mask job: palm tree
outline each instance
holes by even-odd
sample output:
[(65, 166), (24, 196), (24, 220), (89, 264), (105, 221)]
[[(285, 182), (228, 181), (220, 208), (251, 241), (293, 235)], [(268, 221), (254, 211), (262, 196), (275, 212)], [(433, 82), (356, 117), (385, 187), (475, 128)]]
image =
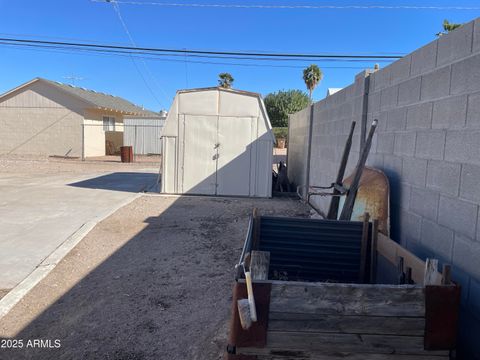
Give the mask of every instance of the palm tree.
[(436, 34), (437, 36), (441, 36), (450, 32), (462, 26), (464, 24), (456, 23), (450, 23), (446, 18), (443, 23), (443, 27), (444, 31)]
[(231, 88), (234, 81), (234, 79), (230, 73), (221, 73), (218, 75), (219, 77), (218, 83), (220, 87), (227, 88)]
[(321, 70), (317, 65), (313, 64), (303, 70), (303, 79), (309, 92), (310, 100), (312, 100), (312, 95), (313, 91), (318, 84), (320, 83), (323, 78), (323, 74)]

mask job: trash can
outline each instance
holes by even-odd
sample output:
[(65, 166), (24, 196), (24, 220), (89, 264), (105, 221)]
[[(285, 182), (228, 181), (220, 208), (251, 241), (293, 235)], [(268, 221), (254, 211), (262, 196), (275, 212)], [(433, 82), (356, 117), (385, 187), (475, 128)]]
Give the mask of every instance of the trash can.
[(124, 163), (128, 163), (133, 162), (133, 147), (131, 146), (121, 146), (120, 148), (121, 162)]

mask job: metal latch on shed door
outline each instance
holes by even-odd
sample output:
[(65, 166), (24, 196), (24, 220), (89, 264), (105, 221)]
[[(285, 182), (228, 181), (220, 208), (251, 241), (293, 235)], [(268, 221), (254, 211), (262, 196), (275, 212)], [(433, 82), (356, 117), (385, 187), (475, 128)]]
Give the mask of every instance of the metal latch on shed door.
[[(218, 151), (212, 158), (212, 160), (217, 160), (219, 157)], [(220, 147), (220, 143), (217, 143), (214, 145), (214, 149), (218, 149)]]

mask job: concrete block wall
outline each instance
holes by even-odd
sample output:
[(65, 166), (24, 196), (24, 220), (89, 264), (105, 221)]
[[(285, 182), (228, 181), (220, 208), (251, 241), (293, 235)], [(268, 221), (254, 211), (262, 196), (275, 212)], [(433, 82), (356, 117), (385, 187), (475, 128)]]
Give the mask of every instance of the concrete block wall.
[(311, 122), (310, 115), (311, 108), (309, 106), (301, 111), (289, 116), (288, 151), (287, 156), (288, 172), (289, 180), (296, 185), (306, 185), (308, 155), (309, 149), (310, 123)]
[[(462, 302), (459, 344), (459, 356), (463, 359), (480, 359), (480, 217), (480, 19), (477, 19), (415, 51), (387, 67), (368, 75), (367, 100), (361, 109), (357, 107), (350, 116), (341, 116), (338, 109), (345, 104), (355, 103), (353, 94), (363, 96), (354, 91), (357, 81), (342, 91), (315, 104), (315, 114), (320, 114), (314, 118), (310, 170), (310, 185), (325, 185), (334, 180), (345, 141), (347, 124), (360, 116), (360, 111), (366, 112), (363, 127), (369, 127), (372, 119), (378, 119), (379, 123), (367, 165), (384, 170), (389, 179), (391, 190), (391, 237), (421, 257), (436, 257), (443, 263), (453, 264), (453, 279), (462, 285)], [(349, 171), (357, 160), (362, 134), (358, 133), (349, 165)], [(315, 202), (323, 211), (327, 210), (329, 201)]]
[[(311, 125), (311, 133), (309, 137), (308, 126), (312, 120), (310, 107), (290, 116), (288, 157), (289, 179), (297, 186), (327, 186), (334, 182), (343, 150), (343, 145), (347, 139), (352, 121), (356, 121), (356, 125), (352, 148), (347, 168), (347, 172), (354, 168), (359, 154), (361, 135), (364, 131), (362, 119), (367, 116), (364, 112), (366, 97), (365, 88), (369, 71), (364, 71), (357, 75), (354, 83), (348, 87), (323, 100), (313, 104), (313, 121)], [(320, 197), (312, 197), (312, 203), (324, 212), (328, 210), (329, 199)], [(301, 174), (309, 174), (308, 180)], [(311, 161), (307, 163), (309, 152)], [(311, 136), (311, 143), (307, 142)]]

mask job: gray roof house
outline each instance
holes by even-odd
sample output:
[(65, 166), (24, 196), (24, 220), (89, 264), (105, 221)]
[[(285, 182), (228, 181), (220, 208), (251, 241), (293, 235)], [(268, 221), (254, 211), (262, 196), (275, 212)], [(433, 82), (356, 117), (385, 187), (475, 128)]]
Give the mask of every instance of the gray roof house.
[(51, 155), (75, 157), (85, 157), (102, 156), (112, 152), (116, 152), (123, 143), (124, 119), (129, 118), (140, 119), (144, 118), (153, 120), (163, 118), (160, 114), (152, 111), (146, 110), (120, 97), (111, 95), (40, 78), (36, 78), (0, 95), (0, 154), (41, 155)]

